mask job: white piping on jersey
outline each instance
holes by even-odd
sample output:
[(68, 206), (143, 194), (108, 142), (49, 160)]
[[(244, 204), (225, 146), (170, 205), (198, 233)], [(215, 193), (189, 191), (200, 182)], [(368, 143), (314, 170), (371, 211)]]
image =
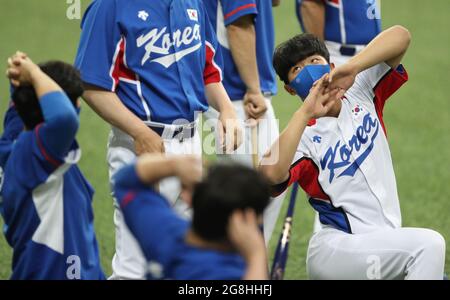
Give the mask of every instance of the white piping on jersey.
[(215, 59), (216, 51), (212, 44), (210, 42), (206, 41), (206, 46), (210, 48), (213, 53), (212, 62), (213, 66), (219, 71), (220, 80), (222, 81), (223, 80), (223, 76), (222, 69), (216, 64)]
[(344, 44), (344, 46), (347, 42), (346, 39), (345, 24), (345, 20), (344, 13), (343, 4), (342, 0), (340, 0), (339, 3), (339, 18), (340, 22), (341, 40), (342, 44)]
[(140, 78), (136, 73), (137, 83), (137, 92), (142, 103), (144, 110), (146, 114), (147, 120), (149, 121), (151, 120), (150, 115), (150, 111), (146, 101), (143, 95), (141, 85)]
[(113, 81), (111, 91), (115, 91), (116, 87), (116, 83), (114, 77), (113, 78), (113, 74), (115, 67), (117, 58), (120, 51), (120, 45), (123, 39), (123, 37), (121, 37), (121, 38), (118, 43), (117, 43), (115, 52), (113, 58), (110, 70), (109, 75)]
[[(119, 76), (117, 80), (121, 81), (136, 85), (137, 93), (139, 97), (146, 115), (147, 120), (150, 121), (151, 119), (151, 115), (150, 110), (146, 101), (142, 93), (141, 83), (138, 75), (136, 74), (135, 73), (136, 79), (137, 80), (133, 80)], [(127, 63), (126, 54), (126, 49), (127, 45), (126, 43), (126, 39), (122, 36), (117, 45), (112, 64), (110, 72), (110, 76), (113, 80), (113, 84), (112, 91), (115, 91), (116, 85), (116, 84), (115, 80), (113, 76), (113, 72), (115, 68), (119, 52), (120, 52), (120, 46), (123, 41), (124, 45), (123, 60), (125, 67), (129, 68)]]
[(337, 4), (329, 0), (327, 2), (327, 4), (336, 8), (339, 8), (339, 4)]
[(63, 195), (64, 187), (64, 173), (74, 164), (78, 162), (81, 156), (81, 151), (79, 149), (69, 152), (65, 160), (65, 164), (56, 169), (47, 179), (44, 183), (35, 188), (32, 193), (32, 197), (40, 222), (32, 237), (32, 241), (46, 246), (58, 253), (63, 254), (64, 252), (64, 199)]
[(216, 31), (217, 39), (220, 45), (227, 49), (230, 49), (229, 43), (227, 35), (227, 31), (225, 26), (223, 10), (221, 2), (222, 1), (218, 1), (217, 14)]

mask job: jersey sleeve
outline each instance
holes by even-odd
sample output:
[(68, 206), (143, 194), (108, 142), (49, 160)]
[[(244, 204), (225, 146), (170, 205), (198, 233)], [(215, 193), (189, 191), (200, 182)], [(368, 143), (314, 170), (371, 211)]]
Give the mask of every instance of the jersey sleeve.
[(221, 54), (220, 49), (216, 35), (207, 15), (206, 9), (204, 10), (205, 16), (204, 20), (205, 24), (205, 42), (206, 58), (204, 72), (203, 76), (205, 85), (221, 82), (223, 79), (222, 71), (223, 63)]
[(122, 210), (126, 224), (138, 242), (147, 260), (155, 260), (160, 262), (164, 262), (164, 254), (170, 251), (172, 246), (170, 237), (182, 227), (186, 225), (186, 221), (175, 215), (167, 200), (147, 185), (141, 182), (136, 173), (135, 169), (135, 165), (130, 165), (121, 169), (114, 177), (114, 194)]
[(82, 79), (85, 83), (97, 86), (109, 91), (115, 91), (118, 81), (113, 75), (118, 54), (124, 46), (124, 41), (122, 38), (118, 18), (118, 13), (117, 0), (95, 0), (88, 8), (82, 20), (82, 31), (76, 58), (75, 65), (80, 71)]
[(226, 27), (231, 24), (240, 18), (246, 15), (256, 15), (258, 14), (256, 2), (255, 0), (220, 0), (222, 6), (224, 18), (224, 23)]
[(364, 71), (357, 75), (354, 85), (349, 89), (349, 93), (357, 99), (361, 99), (361, 100), (374, 105), (377, 113), (381, 118), (386, 101), (408, 80), (408, 74), (403, 65), (399, 65), (396, 69), (392, 69), (390, 66), (383, 62)]

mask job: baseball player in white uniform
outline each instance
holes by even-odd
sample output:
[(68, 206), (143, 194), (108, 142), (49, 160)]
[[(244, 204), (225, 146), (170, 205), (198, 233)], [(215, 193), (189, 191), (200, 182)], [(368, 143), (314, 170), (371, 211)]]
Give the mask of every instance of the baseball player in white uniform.
[[(378, 0), (296, 0), (296, 6), (297, 18), (304, 33), (309, 33), (313, 34), (325, 42), (330, 55), (330, 60), (336, 66), (340, 66), (346, 63), (354, 56), (363, 50), (367, 44), (381, 32), (381, 21), (380, 4)], [(313, 232), (320, 230), (321, 226), (317, 213), (316, 213)]]
[(301, 97), (304, 103), (291, 120), (272, 150), (279, 148), (280, 158), (276, 164), (265, 164), (261, 162), (260, 169), (274, 185), (274, 194), (281, 192), (291, 184), (297, 181), (307, 194), (311, 205), (319, 214), (323, 229), (313, 235), (310, 241), (307, 256), (307, 267), (310, 279), (442, 279), (445, 260), (445, 240), (439, 233), (428, 229), (401, 227), (401, 215), (395, 177), (383, 116), (383, 109), (387, 99), (408, 80), (407, 72), (400, 63), (410, 43), (410, 34), (404, 27), (395, 26), (378, 35), (363, 51), (341, 67), (330, 65), (329, 54), (324, 43), (311, 34), (299, 35), (280, 45), (275, 52), (274, 65), (288, 92)]

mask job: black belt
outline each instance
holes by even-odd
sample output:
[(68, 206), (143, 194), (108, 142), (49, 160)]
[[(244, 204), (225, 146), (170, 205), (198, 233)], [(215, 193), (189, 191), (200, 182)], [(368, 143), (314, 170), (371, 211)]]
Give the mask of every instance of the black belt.
[(193, 138), (196, 132), (196, 125), (182, 126), (184, 125), (176, 126), (175, 128), (171, 127), (159, 126), (149, 125), (149, 127), (159, 135), (164, 138), (167, 139), (178, 139), (181, 143), (185, 139)]
[(346, 56), (354, 56), (356, 53), (356, 47), (350, 46), (342, 46), (341, 45), (340, 50), (341, 55)]

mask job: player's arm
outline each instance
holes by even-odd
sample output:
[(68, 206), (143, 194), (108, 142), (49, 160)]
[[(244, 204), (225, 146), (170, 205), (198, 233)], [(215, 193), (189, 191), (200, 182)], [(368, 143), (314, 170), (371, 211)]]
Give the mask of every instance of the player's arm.
[(207, 84), (205, 87), (205, 93), (209, 104), (219, 112), (219, 136), (220, 140), (219, 142), (220, 146), (226, 153), (230, 153), (241, 145), (242, 141), (242, 134), (238, 119), (236, 112), (222, 83), (220, 82)]
[(78, 50), (74, 65), (80, 70), (82, 79), (86, 86), (83, 97), (90, 107), (107, 122), (117, 127), (132, 137), (135, 142), (135, 150), (138, 155), (147, 152), (164, 152), (163, 142), (159, 135), (150, 129), (123, 104), (115, 92), (120, 83), (118, 77), (111, 75), (111, 64), (117, 64), (118, 53), (120, 44), (123, 43), (121, 28), (118, 21), (127, 5), (127, 1), (113, 1), (100, 0), (92, 2), (87, 10), (82, 23), (82, 31)]
[[(335, 89), (328, 93), (324, 93), (326, 88), (327, 75), (317, 81), (303, 104), (294, 114), (287, 126), (280, 135), (278, 139), (264, 156), (260, 163), (259, 169), (267, 178), (273, 186), (286, 181), (289, 177), (289, 170), (304, 131), (309, 120), (321, 117), (327, 114), (336, 101), (343, 96), (343, 91)], [(271, 158), (274, 154), (278, 159), (274, 163)]]
[(246, 271), (242, 280), (266, 280), (268, 279), (265, 244), (261, 231), (258, 225), (257, 216), (253, 210), (246, 210), (244, 211), (235, 211), (230, 218), (228, 228), (228, 235), (230, 240), (239, 253), (242, 255), (246, 262)]
[(247, 90), (243, 100), (246, 113), (249, 118), (257, 119), (264, 115), (267, 109), (264, 97), (261, 92), (260, 82), (256, 56), (256, 35), (254, 23), (254, 14), (248, 14), (242, 16), (227, 26), (227, 35), (231, 53), (238, 70), (239, 76), (245, 84)]
[(13, 85), (18, 86), (32, 84), (40, 103), (44, 119), (44, 123), (39, 130), (39, 134), (41, 139), (50, 152), (57, 157), (63, 157), (72, 144), (79, 126), (78, 116), (73, 105), (67, 96), (54, 80), (47, 75), (23, 53), (17, 52), (15, 56), (11, 57), (8, 61), (8, 68), (7, 73)]
[(368, 44), (366, 48), (354, 57), (346, 64), (333, 70), (330, 75), (330, 87), (333, 88), (338, 87), (347, 90), (353, 85), (356, 75), (374, 66), (384, 62), (392, 68), (394, 69), (398, 67), (410, 44), (411, 40), (410, 32), (404, 26), (396, 25), (382, 32), (373, 40)]
[(175, 176), (179, 177), (185, 189), (192, 189), (193, 185), (201, 178), (201, 162), (199, 158), (191, 156), (183, 156), (169, 157), (158, 154), (148, 154), (140, 157), (136, 163), (125, 167), (118, 171), (114, 178), (114, 193), (118, 200), (124, 216), (127, 225), (139, 243), (148, 260), (154, 259), (160, 257), (167, 248), (164, 243), (168, 234), (176, 227), (181, 225), (184, 221), (179, 218), (172, 209), (167, 200), (154, 190), (151, 186), (168, 177)]
[(86, 84), (86, 90), (83, 95), (83, 98), (94, 111), (107, 122), (123, 131), (132, 137), (135, 142), (135, 150), (138, 155), (144, 153), (164, 153), (164, 144), (160, 136), (152, 130), (141, 120), (135, 115), (121, 102), (116, 93), (91, 85)]
[(299, 8), (301, 17), (305, 32), (313, 34), (322, 40), (324, 40), (325, 20), (325, 4), (323, 0), (303, 0)]

